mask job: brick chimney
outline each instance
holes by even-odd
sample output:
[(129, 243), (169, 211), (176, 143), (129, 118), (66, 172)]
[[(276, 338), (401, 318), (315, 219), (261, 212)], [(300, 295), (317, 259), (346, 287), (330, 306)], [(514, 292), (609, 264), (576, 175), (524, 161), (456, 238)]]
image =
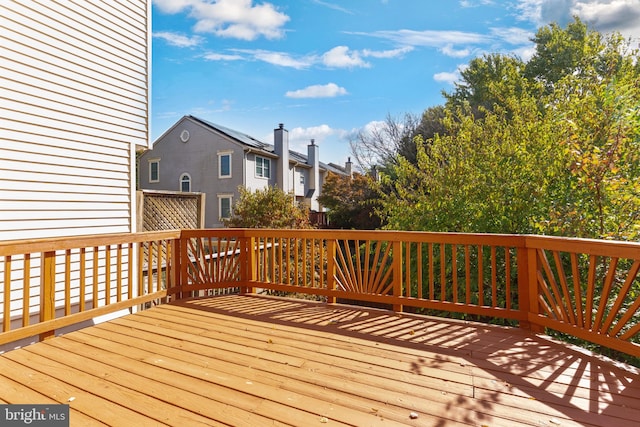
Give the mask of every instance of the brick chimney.
[(346, 163), (345, 164), (345, 171), (351, 178), (352, 176), (352, 164), (351, 159), (349, 156), (348, 159)]
[(319, 204), (317, 200), (320, 193), (320, 182), (319, 159), (319, 147), (315, 143), (314, 139), (311, 139), (311, 143), (308, 146), (307, 164), (311, 166), (309, 184), (309, 189), (306, 197), (308, 200), (310, 210), (319, 211)]
[(279, 156), (276, 169), (276, 185), (285, 192), (290, 192), (289, 173), (289, 144), (288, 131), (284, 128), (284, 124), (280, 123), (278, 128), (274, 129), (274, 148), (275, 154)]

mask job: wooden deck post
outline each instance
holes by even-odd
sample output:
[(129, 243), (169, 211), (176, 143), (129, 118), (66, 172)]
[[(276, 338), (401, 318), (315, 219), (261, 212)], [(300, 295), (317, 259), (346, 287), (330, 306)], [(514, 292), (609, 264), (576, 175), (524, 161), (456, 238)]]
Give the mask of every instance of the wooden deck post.
[[(52, 320), (55, 318), (55, 257), (56, 259), (55, 251), (48, 251), (41, 254), (41, 268), (40, 299), (40, 322)], [(55, 335), (55, 330), (51, 330), (40, 334), (40, 340), (45, 340), (51, 338)]]
[(177, 288), (180, 289), (182, 284), (181, 279), (181, 239), (177, 238), (167, 242), (170, 247), (171, 257), (167, 260), (171, 263), (167, 267), (167, 293), (174, 299), (180, 298), (180, 295), (173, 293), (173, 288)]
[(240, 289), (241, 295), (255, 293), (255, 287), (247, 285), (256, 281), (256, 241), (255, 237), (242, 237), (241, 240), (240, 262), (241, 274), (241, 281), (243, 285)]
[(537, 256), (535, 248), (518, 247), (517, 250), (517, 270), (518, 284), (519, 310), (526, 316), (527, 320), (520, 320), (520, 328), (536, 333), (545, 331), (543, 326), (530, 322), (538, 313), (537, 288)]

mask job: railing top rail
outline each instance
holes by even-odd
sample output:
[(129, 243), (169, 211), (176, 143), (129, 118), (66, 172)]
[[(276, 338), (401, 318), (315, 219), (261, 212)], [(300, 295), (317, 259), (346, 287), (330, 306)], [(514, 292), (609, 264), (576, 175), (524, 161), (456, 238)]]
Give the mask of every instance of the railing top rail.
[(442, 243), (459, 244), (505, 246), (514, 247), (525, 246), (525, 236), (521, 235), (469, 233), (447, 233), (412, 231), (375, 230), (360, 230), (294, 229), (236, 228), (234, 229), (217, 229), (183, 230), (182, 237), (186, 238), (197, 237), (256, 237), (260, 238), (271, 237), (296, 238), (324, 238), (328, 236), (332, 238), (350, 240), (379, 240), (433, 243)]
[(621, 258), (640, 259), (640, 242), (634, 242), (607, 240), (572, 238), (551, 236), (525, 235), (526, 243), (526, 247), (536, 249), (542, 249), (553, 250), (562, 252), (579, 253), (590, 255), (614, 257)]
[(19, 240), (0, 242), (0, 256), (71, 249), (76, 248), (141, 242), (155, 240), (201, 237), (221, 238), (250, 237), (314, 238), (318, 239), (328, 237), (349, 240), (382, 240), (427, 243), (440, 243), (466, 245), (479, 245), (534, 248), (580, 253), (592, 255), (640, 259), (640, 242), (632, 242), (531, 235), (464, 233), (378, 230), (337, 230), (315, 229), (304, 230), (284, 229), (270, 229), (222, 228), (220, 229), (192, 229), (109, 234), (23, 240)]
[(136, 233), (92, 234), (94, 235), (53, 238), (36, 239), (28, 240), (17, 240), (0, 242), (0, 256), (53, 251), (98, 246), (144, 242), (152, 240), (179, 239), (181, 235), (181, 230), (171, 230), (169, 231), (156, 231)]

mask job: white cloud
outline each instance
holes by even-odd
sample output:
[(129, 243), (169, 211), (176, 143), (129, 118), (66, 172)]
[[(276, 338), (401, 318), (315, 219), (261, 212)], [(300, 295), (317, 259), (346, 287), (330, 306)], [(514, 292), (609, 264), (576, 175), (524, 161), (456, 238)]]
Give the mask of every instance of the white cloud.
[(289, 67), (297, 69), (303, 69), (312, 65), (315, 60), (311, 57), (295, 58), (288, 54), (283, 52), (263, 51), (254, 51), (253, 56), (255, 59), (266, 62), (271, 64), (285, 67)]
[(235, 38), (245, 40), (254, 40), (261, 36), (270, 39), (281, 38), (284, 34), (283, 26), (289, 21), (290, 17), (281, 12), (271, 3), (261, 3), (254, 5), (252, 0), (154, 0), (154, 4), (163, 13), (172, 14), (188, 12), (189, 16), (196, 20), (194, 27), (195, 32), (211, 33), (221, 37)]
[(362, 52), (362, 56), (366, 57), (381, 58), (391, 58), (400, 57), (409, 52), (413, 51), (415, 49), (411, 46), (408, 46), (395, 49), (382, 51), (376, 51), (365, 49)]
[[(313, 138), (316, 145), (321, 145), (325, 140), (334, 136), (340, 136), (344, 134), (343, 130), (331, 128), (329, 125), (325, 124), (320, 124), (322, 125), (309, 127), (296, 127), (289, 132), (289, 138), (290, 148), (301, 153), (307, 153), (307, 147), (310, 143)], [(327, 158), (321, 151), (321, 158)]]
[(453, 84), (460, 80), (461, 76), (460, 72), (468, 66), (465, 64), (458, 66), (454, 72), (444, 72), (436, 73), (433, 77), (435, 81), (444, 83)]
[(594, 29), (606, 34), (617, 31), (625, 36), (636, 38), (640, 37), (640, 0), (519, 0), (517, 7), (521, 19), (532, 21), (539, 26), (555, 22), (563, 26), (572, 20), (574, 15), (579, 17)]
[(284, 96), (291, 98), (326, 98), (340, 96), (345, 95), (348, 93), (346, 89), (337, 85), (334, 83), (329, 83), (325, 85), (312, 85), (305, 88), (293, 91), (288, 91)]
[(273, 65), (298, 69), (306, 69), (316, 65), (321, 64), (331, 68), (347, 68), (362, 67), (366, 68), (372, 65), (361, 58), (366, 57), (371, 57), (379, 59), (386, 59), (400, 57), (406, 53), (412, 51), (413, 47), (405, 47), (389, 50), (380, 51), (366, 50), (361, 51), (351, 50), (346, 46), (338, 46), (320, 55), (314, 55), (312, 54), (297, 56), (285, 52), (269, 51), (268, 50), (234, 49), (229, 50), (234, 54), (212, 53), (205, 55), (205, 59), (214, 60), (253, 60), (262, 61)]
[(355, 14), (351, 11), (341, 6), (334, 3), (331, 3), (320, 0), (311, 0), (315, 3), (321, 6), (327, 7), (327, 8), (342, 12), (348, 14), (352, 15)]
[(471, 50), (469, 48), (459, 49), (454, 49), (453, 45), (449, 44), (440, 49), (441, 53), (442, 53), (447, 56), (456, 58), (460, 58), (468, 56), (471, 54)]
[(216, 61), (227, 61), (242, 60), (244, 59), (241, 55), (225, 54), (216, 53), (212, 52), (213, 53), (208, 53), (203, 56), (205, 60)]
[(438, 73), (436, 73), (433, 77), (435, 81), (439, 82), (443, 82), (447, 83), (452, 84), (458, 80), (459, 80), (460, 76), (461, 75), (457, 72), (442, 72)]
[(445, 55), (457, 58), (468, 56), (477, 51), (477, 46), (485, 45), (495, 43), (496, 39), (491, 35), (472, 32), (454, 31), (445, 31), (427, 30), (419, 31), (402, 29), (394, 31), (379, 31), (371, 33), (365, 33), (357, 32), (352, 34), (369, 36), (388, 40), (405, 47), (400, 49), (405, 49), (419, 47), (428, 47), (435, 48)]
[(341, 68), (368, 67), (371, 65), (362, 59), (359, 52), (350, 50), (348, 46), (338, 46), (322, 54), (322, 61), (324, 65), (334, 68)]
[(514, 45), (518, 45), (531, 44), (531, 40), (534, 36), (534, 33), (530, 31), (521, 28), (515, 27), (503, 28), (505, 27), (495, 27), (490, 29), (492, 35), (497, 39), (502, 40), (510, 44)]
[(457, 31), (443, 31), (429, 30), (419, 31), (402, 29), (394, 31), (379, 31), (371, 33), (354, 33), (352, 34), (365, 35), (390, 40), (404, 46), (442, 47), (447, 45), (468, 44), (475, 45), (487, 43), (493, 41), (492, 37), (480, 33)]
[(168, 44), (179, 47), (193, 47), (203, 42), (203, 38), (199, 36), (193, 36), (191, 37), (180, 34), (169, 32), (154, 32), (153, 35), (154, 38), (159, 38), (165, 40)]
[(494, 3), (493, 0), (484, 0), (474, 1), (476, 2), (469, 0), (461, 0), (460, 2), (460, 6), (464, 8), (466, 8), (477, 7), (481, 5), (490, 5)]

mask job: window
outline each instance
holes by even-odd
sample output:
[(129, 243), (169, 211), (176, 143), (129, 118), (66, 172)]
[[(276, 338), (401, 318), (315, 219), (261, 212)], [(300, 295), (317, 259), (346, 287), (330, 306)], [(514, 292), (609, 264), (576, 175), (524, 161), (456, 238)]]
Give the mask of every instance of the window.
[(180, 180), (180, 191), (183, 192), (191, 192), (191, 178), (189, 174), (185, 173), (181, 175)]
[(256, 177), (270, 178), (270, 159), (265, 158), (257, 156), (256, 157)]
[(231, 218), (232, 209), (231, 211), (232, 203), (232, 195), (218, 195), (219, 205), (219, 210), (220, 216), (219, 214), (220, 219), (227, 218)]
[(300, 184), (304, 186), (305, 182), (305, 176), (301, 170), (300, 175)]
[(150, 183), (159, 182), (159, 159), (149, 160), (149, 181)]
[(219, 153), (218, 156), (219, 178), (231, 178), (231, 153)]

